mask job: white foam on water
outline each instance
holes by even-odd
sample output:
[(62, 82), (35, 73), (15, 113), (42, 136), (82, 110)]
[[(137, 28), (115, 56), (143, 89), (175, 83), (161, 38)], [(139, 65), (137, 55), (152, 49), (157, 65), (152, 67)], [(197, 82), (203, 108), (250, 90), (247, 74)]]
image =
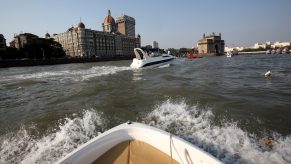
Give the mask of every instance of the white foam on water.
[(171, 66), (170, 63), (167, 64), (159, 66), (159, 68), (167, 68)]
[[(181, 137), (205, 150), (225, 163), (291, 163), (291, 136), (282, 137), (284, 136), (275, 133), (271, 136), (274, 140), (272, 147), (268, 147), (263, 144), (262, 140), (258, 140), (256, 136), (244, 131), (234, 123), (225, 123), (223, 126), (213, 125), (212, 120), (214, 116), (210, 110), (205, 109), (201, 109), (198, 105), (190, 106), (183, 101), (176, 102), (168, 100), (159, 105), (143, 119), (145, 123), (171, 132)], [(102, 120), (102, 114), (89, 110), (83, 112), (83, 115), (72, 119), (66, 118), (64, 123), (60, 123), (59, 128), (42, 137), (36, 137), (29, 134), (29, 130), (25, 128), (20, 129), (17, 133), (13, 133), (0, 136), (0, 163), (54, 163), (81, 145), (101, 133), (98, 131), (103, 131), (104, 125), (106, 120)]]
[(88, 69), (75, 70), (55, 71), (50, 71), (33, 73), (9, 76), (6, 77), (1, 79), (1, 81), (22, 80), (30, 79), (41, 80), (56, 80), (65, 81), (69, 80), (76, 81), (81, 81), (88, 80), (88, 79), (100, 76), (115, 74), (119, 72), (127, 70), (131, 70), (131, 68), (129, 67), (106, 66), (96, 66)]
[(142, 71), (144, 70), (140, 69), (135, 69), (131, 70), (133, 71), (133, 76), (132, 80), (135, 81), (145, 80), (143, 78), (143, 72)]
[(226, 163), (274, 163), (291, 163), (291, 136), (284, 137), (281, 135), (275, 133), (271, 136), (274, 140), (272, 148), (264, 145), (262, 139), (257, 139), (257, 136), (247, 133), (237, 126), (236, 123), (226, 123), (222, 126), (214, 125), (212, 121), (213, 115), (211, 111), (206, 109), (198, 109), (198, 106), (189, 106), (183, 101), (177, 103), (170, 100), (167, 100), (155, 108), (152, 112), (148, 114), (144, 121), (148, 124), (174, 133), (179, 136), (198, 146), (208, 152), (222, 161)]
[(66, 118), (64, 123), (60, 124), (59, 129), (41, 138), (37, 138), (27, 133), (29, 132), (25, 128), (21, 128), (16, 134), (8, 134), (0, 137), (0, 163), (22, 163), (26, 164), (35, 163), (51, 163), (55, 162), (66, 155), (77, 147), (88, 141), (99, 134), (101, 134), (96, 130), (101, 128), (103, 122), (101, 118), (100, 114), (93, 111), (88, 110), (83, 112), (83, 116), (72, 119)]

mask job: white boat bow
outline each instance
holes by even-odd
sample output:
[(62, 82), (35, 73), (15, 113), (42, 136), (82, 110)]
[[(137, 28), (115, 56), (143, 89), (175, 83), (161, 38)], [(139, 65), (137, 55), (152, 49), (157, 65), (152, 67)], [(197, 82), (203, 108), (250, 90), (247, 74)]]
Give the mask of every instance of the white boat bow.
[[(139, 123), (131, 122), (133, 123), (125, 123), (111, 129), (99, 135), (69, 154), (58, 162), (61, 164), (73, 164), (100, 163), (112, 163), (119, 162), (124, 163), (124, 159), (128, 163), (174, 163), (191, 164), (202, 163), (206, 164), (219, 163), (223, 163), (211, 155), (201, 149), (182, 139), (159, 129)], [(120, 145), (123, 145), (128, 145), (121, 150)]]

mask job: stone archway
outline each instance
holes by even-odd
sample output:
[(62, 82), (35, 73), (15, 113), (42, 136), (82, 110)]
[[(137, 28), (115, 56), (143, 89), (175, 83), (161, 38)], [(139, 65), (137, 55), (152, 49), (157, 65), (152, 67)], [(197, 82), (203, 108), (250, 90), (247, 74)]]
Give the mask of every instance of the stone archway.
[(215, 53), (218, 54), (219, 53), (219, 49), (218, 45), (215, 45)]

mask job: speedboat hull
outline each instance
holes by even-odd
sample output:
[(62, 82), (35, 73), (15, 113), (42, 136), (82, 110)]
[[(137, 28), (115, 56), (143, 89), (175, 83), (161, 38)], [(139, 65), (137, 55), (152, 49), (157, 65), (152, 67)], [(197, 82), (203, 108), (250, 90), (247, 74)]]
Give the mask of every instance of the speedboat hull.
[(166, 64), (167, 64), (175, 58), (174, 56), (168, 54), (164, 54), (156, 56), (155, 55), (151, 56), (150, 56), (141, 49), (139, 48), (135, 48), (134, 51), (136, 58), (134, 58), (132, 64), (130, 66), (135, 69), (147, 67), (151, 67), (160, 66)]
[(171, 56), (164, 57), (160, 56), (161, 57), (150, 57), (143, 59), (138, 59), (134, 58), (132, 64), (130, 65), (132, 69), (133, 68), (138, 68), (151, 67), (155, 67), (160, 66), (166, 64), (167, 64), (173, 60), (175, 58)]
[(118, 162), (123, 163), (203, 163), (207, 164), (216, 163), (221, 163), (221, 162), (203, 150), (180, 138), (159, 129), (142, 124), (133, 122), (122, 124), (98, 136), (69, 154), (58, 162), (61, 164), (68, 164), (75, 163), (73, 164), (100, 163), (114, 163)]

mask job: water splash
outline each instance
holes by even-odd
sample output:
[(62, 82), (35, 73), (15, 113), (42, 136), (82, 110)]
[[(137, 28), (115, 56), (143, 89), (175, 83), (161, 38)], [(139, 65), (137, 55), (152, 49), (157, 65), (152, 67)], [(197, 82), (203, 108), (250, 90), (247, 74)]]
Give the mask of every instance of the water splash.
[(198, 106), (189, 106), (183, 101), (177, 103), (167, 100), (155, 108), (152, 112), (148, 114), (144, 121), (148, 124), (171, 132), (189, 141), (215, 156), (225, 163), (291, 163), (291, 136), (284, 137), (275, 133), (271, 136), (274, 140), (272, 147), (268, 147), (263, 144), (262, 140), (256, 138), (258, 137), (248, 133), (239, 128), (235, 123), (226, 123), (221, 126), (213, 125), (212, 121), (213, 115), (209, 110), (198, 109)]
[(99, 134), (99, 131), (102, 126), (103, 121), (102, 120), (100, 114), (93, 111), (84, 111), (82, 117), (78, 117), (73, 119), (66, 118), (64, 122), (59, 125), (59, 129), (54, 132), (50, 133), (46, 136), (39, 138), (29, 134), (28, 129), (22, 128), (15, 134), (8, 134), (0, 137), (0, 163), (50, 163), (55, 162), (66, 155), (80, 145), (88, 141)]
[(171, 64), (169, 62), (168, 64), (162, 65), (157, 68), (167, 68), (171, 66)]
[(91, 78), (107, 75), (115, 74), (119, 72), (127, 70), (131, 70), (131, 68), (129, 67), (106, 66), (95, 66), (88, 69), (76, 70), (55, 71), (49, 71), (34, 73), (29, 73), (17, 75), (9, 76), (0, 79), (0, 82), (3, 81), (26, 80), (30, 79), (37, 80), (48, 80), (69, 81), (82, 81), (87, 80)]
[[(291, 163), (291, 136), (284, 137), (275, 133), (271, 136), (274, 140), (272, 147), (268, 147), (263, 144), (261, 140), (257, 139), (257, 136), (244, 131), (234, 123), (226, 123), (221, 126), (215, 125), (212, 121), (214, 117), (213, 113), (207, 108), (204, 109), (197, 105), (191, 106), (186, 104), (185, 101), (174, 102), (169, 99), (155, 107), (153, 111), (146, 115), (142, 121), (147, 124), (169, 131), (200, 147), (222, 161), (226, 163)], [(83, 112), (82, 117), (76, 117), (72, 119), (66, 118), (64, 122), (60, 124), (58, 129), (53, 131), (42, 137), (30, 135), (28, 128), (22, 128), (16, 133), (7, 134), (0, 137), (0, 163), (52, 163), (57, 161), (79, 146), (85, 143), (105, 130), (105, 120), (102, 119), (102, 114), (89, 110)]]

